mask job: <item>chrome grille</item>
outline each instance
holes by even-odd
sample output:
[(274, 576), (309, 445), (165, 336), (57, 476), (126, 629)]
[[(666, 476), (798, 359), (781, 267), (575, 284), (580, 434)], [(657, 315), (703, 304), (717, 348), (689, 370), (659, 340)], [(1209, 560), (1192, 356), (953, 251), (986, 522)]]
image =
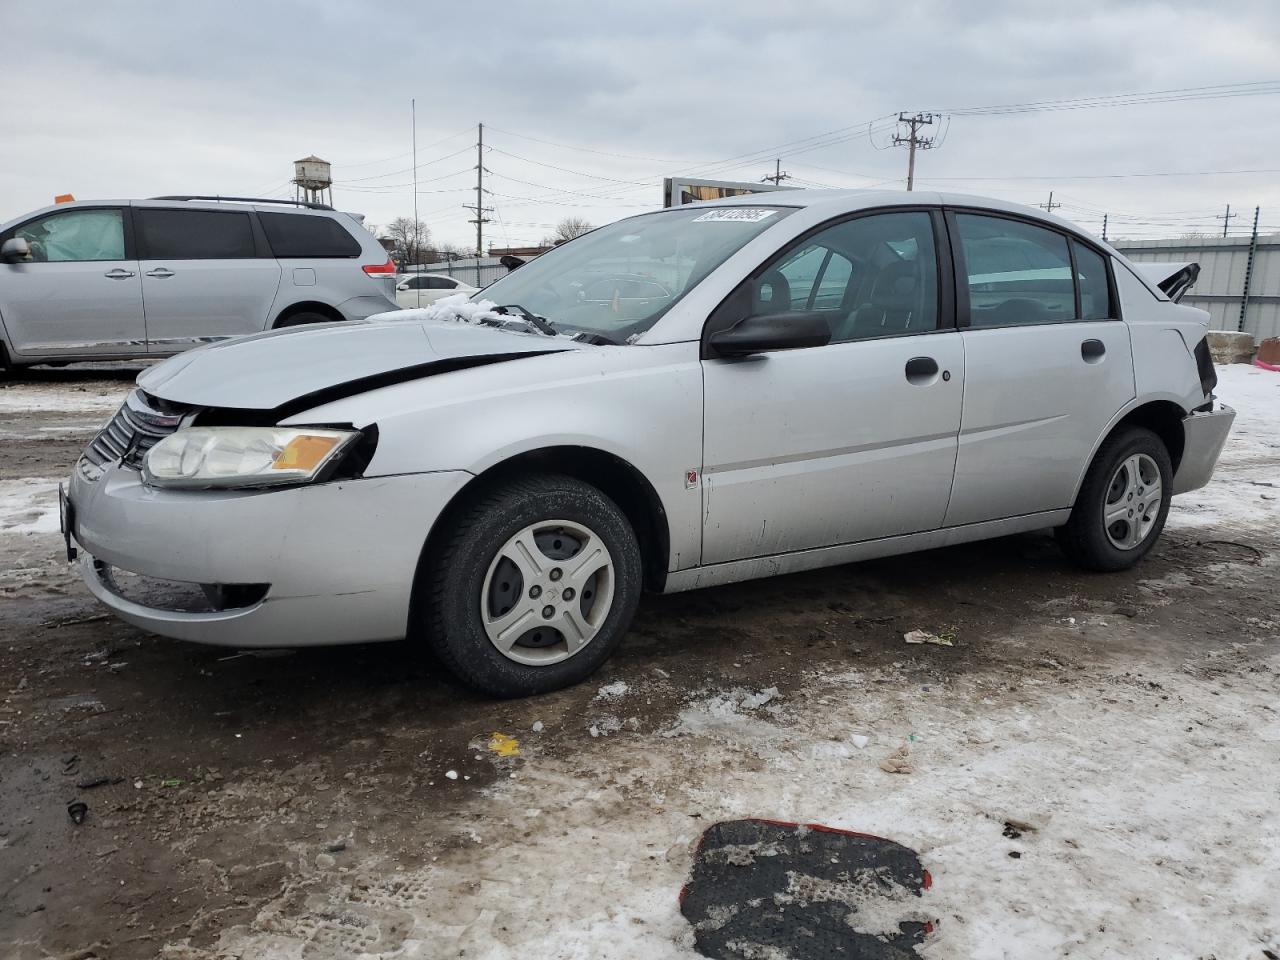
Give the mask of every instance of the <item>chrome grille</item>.
[(80, 457), (77, 467), (87, 480), (98, 480), (107, 464), (119, 463), (136, 469), (140, 468), (143, 456), (160, 440), (177, 430), (188, 411), (147, 397), (141, 390), (135, 390), (127, 397), (125, 402), (109, 422), (95, 437)]

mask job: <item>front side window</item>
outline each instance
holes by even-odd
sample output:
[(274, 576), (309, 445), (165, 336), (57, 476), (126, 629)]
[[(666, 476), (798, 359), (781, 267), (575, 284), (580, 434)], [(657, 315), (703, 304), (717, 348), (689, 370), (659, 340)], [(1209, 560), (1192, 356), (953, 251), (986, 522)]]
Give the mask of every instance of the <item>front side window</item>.
[(1011, 219), (962, 213), (955, 216), (969, 292), (969, 326), (974, 327), (994, 327), (1071, 320), (1076, 317), (1075, 289), (1066, 237), (1054, 231)]
[(255, 257), (252, 227), (248, 213), (181, 209), (136, 209), (135, 223), (141, 259), (156, 260), (237, 259)]
[(504, 305), (517, 305), (544, 318), (558, 331), (572, 334), (591, 333), (615, 342), (627, 342), (648, 330), (683, 296), (744, 245), (789, 214), (791, 208), (767, 206), (726, 206), (706, 208), (676, 208), (623, 220), (595, 230), (551, 250), (496, 281), (475, 297)]
[(744, 283), (725, 303), (731, 314), (794, 312), (818, 313), (831, 329), (831, 343), (928, 332), (938, 327), (937, 265), (931, 214), (921, 210), (866, 215), (838, 223), (806, 238)]
[(14, 233), (15, 237), (26, 239), (30, 245), (32, 262), (116, 261), (125, 259), (124, 229), (121, 210), (95, 209), (90, 210), (73, 210), (52, 214), (18, 227)]

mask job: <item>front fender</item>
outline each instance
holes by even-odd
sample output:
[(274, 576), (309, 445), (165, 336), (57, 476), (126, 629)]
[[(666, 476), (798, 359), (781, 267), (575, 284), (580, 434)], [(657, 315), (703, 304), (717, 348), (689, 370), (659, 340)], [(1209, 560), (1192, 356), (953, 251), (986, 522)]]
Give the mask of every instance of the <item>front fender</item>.
[(285, 423), (350, 423), (360, 427), (377, 424), (378, 444), (365, 476), (458, 470), (478, 475), (516, 456), (554, 447), (582, 447), (607, 453), (630, 465), (647, 480), (665, 509), (670, 529), (671, 555), (681, 568), (696, 563), (701, 551), (701, 482), (687, 483), (688, 473), (702, 474), (702, 371), (695, 342), (652, 346), (605, 347), (525, 357), (385, 387), (323, 405), (289, 418)]

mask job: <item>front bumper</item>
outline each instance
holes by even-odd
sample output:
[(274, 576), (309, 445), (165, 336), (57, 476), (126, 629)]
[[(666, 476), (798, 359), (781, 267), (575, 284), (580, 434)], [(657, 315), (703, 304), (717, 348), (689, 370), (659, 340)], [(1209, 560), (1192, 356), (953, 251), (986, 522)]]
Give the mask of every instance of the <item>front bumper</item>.
[[(399, 639), (405, 635), (414, 576), (424, 542), (441, 511), (471, 476), (460, 471), (378, 477), (269, 491), (167, 491), (144, 486), (137, 471), (113, 465), (94, 483), (74, 474), (69, 494), (74, 510), (74, 539), (84, 551), (82, 574), (92, 594), (126, 621), (157, 634), (202, 643), (248, 647), (306, 646)], [(103, 565), (151, 578), (200, 584), (266, 584), (266, 594), (248, 606), (198, 612), (156, 608), (127, 599), (102, 572)]]
[(1184, 447), (1182, 456), (1172, 484), (1172, 496), (1200, 488), (1209, 482), (1227, 438), (1235, 416), (1233, 409), (1219, 403), (1215, 409), (1192, 413), (1183, 419)]

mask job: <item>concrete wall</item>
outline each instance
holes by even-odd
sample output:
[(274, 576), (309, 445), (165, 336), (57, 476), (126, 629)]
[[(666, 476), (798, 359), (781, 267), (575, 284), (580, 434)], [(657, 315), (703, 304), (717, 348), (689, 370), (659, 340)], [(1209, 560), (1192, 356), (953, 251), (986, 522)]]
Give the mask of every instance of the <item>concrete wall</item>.
[(1134, 262), (1197, 261), (1202, 267), (1197, 283), (1183, 299), (1184, 303), (1209, 311), (1212, 329), (1252, 333), (1256, 341), (1280, 335), (1280, 235), (1272, 234), (1258, 237), (1249, 289), (1249, 303), (1242, 322), (1241, 311), (1245, 272), (1250, 248), (1249, 237), (1239, 237), (1174, 240), (1117, 241), (1112, 245)]

